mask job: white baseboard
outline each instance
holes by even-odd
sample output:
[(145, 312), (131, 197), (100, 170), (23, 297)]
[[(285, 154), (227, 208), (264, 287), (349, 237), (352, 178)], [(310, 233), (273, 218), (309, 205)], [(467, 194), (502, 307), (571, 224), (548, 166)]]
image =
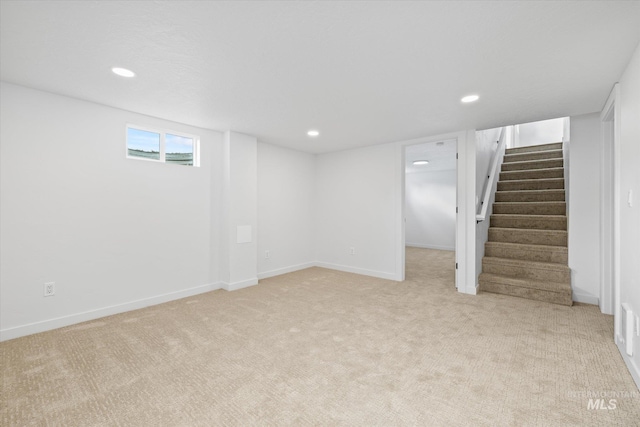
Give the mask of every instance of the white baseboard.
[(221, 288), (228, 291), (233, 291), (237, 290), (256, 285), (258, 284), (258, 279), (257, 277), (245, 280), (231, 283), (222, 282), (221, 284)]
[(222, 287), (220, 283), (203, 285), (179, 291), (164, 294), (129, 302), (97, 309), (32, 323), (25, 325), (0, 330), (0, 342), (24, 336), (47, 331), (83, 322), (97, 319), (103, 317), (147, 307), (219, 289)]
[(431, 245), (416, 243), (411, 243), (407, 242), (406, 241), (405, 246), (420, 248), (431, 249), (442, 250), (451, 251), (455, 251), (455, 247)]
[(640, 369), (632, 358), (627, 355), (625, 350), (622, 344), (616, 339), (616, 345), (635, 383), (637, 388), (640, 390)]
[(480, 284), (478, 283), (476, 283), (474, 288), (474, 292), (470, 293), (470, 294), (474, 295), (478, 295), (480, 291), (479, 292)]
[(572, 300), (575, 302), (590, 304), (594, 305), (599, 306), (599, 298), (595, 296), (578, 292), (573, 291), (572, 296)]
[(258, 273), (258, 279), (263, 279), (276, 276), (293, 272), (312, 267), (317, 266), (317, 264), (313, 262), (306, 263), (300, 264), (278, 269), (268, 271), (260, 273)]
[(329, 263), (321, 262), (316, 262), (315, 265), (319, 267), (352, 273), (386, 279), (390, 280), (399, 281), (395, 274), (391, 273), (377, 271), (347, 266)]

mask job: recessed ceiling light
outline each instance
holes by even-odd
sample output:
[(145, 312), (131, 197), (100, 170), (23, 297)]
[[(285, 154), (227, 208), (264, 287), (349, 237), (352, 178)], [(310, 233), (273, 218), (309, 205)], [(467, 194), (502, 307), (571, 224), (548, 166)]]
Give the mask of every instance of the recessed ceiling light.
[(128, 77), (130, 78), (135, 76), (135, 73), (132, 71), (124, 68), (114, 67), (113, 66), (112, 71), (112, 72), (120, 76), (124, 77)]
[(478, 100), (480, 96), (476, 95), (470, 95), (463, 97), (461, 100), (461, 102), (466, 103), (474, 102)]
[(429, 163), (429, 161), (427, 160), (415, 160), (417, 161), (413, 161), (413, 165), (424, 165)]
[(307, 133), (308, 136), (314, 137), (319, 136), (319, 131), (315, 130), (309, 130)]

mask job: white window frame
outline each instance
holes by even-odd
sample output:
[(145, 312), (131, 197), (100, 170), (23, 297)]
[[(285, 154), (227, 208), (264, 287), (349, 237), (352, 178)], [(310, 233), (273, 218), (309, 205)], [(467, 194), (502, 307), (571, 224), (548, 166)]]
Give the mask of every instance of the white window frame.
[[(180, 137), (188, 138), (193, 140), (193, 163), (190, 167), (200, 167), (200, 136), (183, 132), (166, 129), (143, 126), (135, 124), (127, 124), (125, 130), (125, 155), (127, 159), (132, 159), (136, 160), (160, 163), (166, 163), (166, 135), (169, 134)], [(148, 132), (155, 133), (160, 135), (160, 159), (155, 159), (146, 158), (135, 156), (130, 156), (128, 149), (128, 129), (133, 129)], [(180, 165), (183, 166), (190, 166), (188, 165)]]

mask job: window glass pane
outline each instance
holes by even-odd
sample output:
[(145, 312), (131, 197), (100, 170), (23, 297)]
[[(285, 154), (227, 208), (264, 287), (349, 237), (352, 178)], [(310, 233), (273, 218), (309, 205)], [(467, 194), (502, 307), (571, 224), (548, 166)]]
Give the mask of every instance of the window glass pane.
[(160, 160), (160, 134), (158, 133), (131, 128), (127, 128), (127, 147), (129, 156), (150, 159)]
[(165, 137), (165, 158), (167, 163), (186, 165), (193, 165), (193, 156), (194, 142), (192, 138), (169, 134), (167, 133)]

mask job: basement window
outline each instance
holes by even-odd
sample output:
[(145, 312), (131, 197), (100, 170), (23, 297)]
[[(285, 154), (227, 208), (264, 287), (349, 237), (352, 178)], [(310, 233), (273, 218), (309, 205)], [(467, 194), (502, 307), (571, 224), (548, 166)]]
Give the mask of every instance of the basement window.
[(199, 137), (177, 132), (160, 130), (131, 125), (127, 125), (127, 146), (127, 158), (160, 162), (164, 163), (193, 166), (199, 167)]

